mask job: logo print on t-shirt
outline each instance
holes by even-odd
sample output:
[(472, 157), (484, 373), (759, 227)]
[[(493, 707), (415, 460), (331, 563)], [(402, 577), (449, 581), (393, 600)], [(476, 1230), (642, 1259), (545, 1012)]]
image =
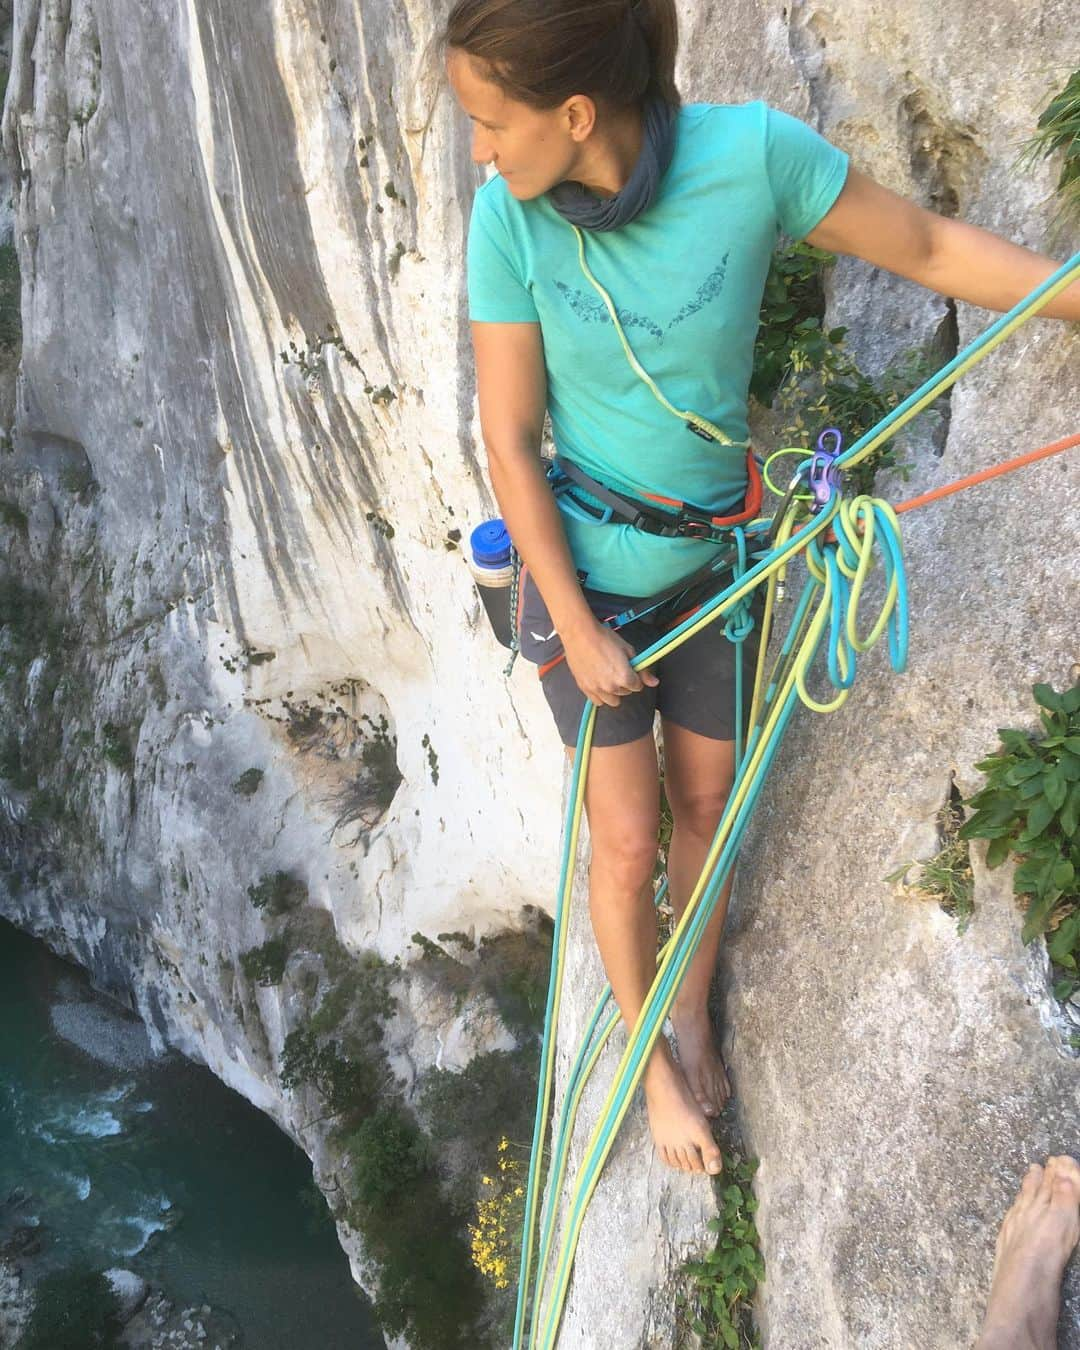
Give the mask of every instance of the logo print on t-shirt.
[[(645, 315), (615, 306), (619, 321), (624, 329), (643, 328), (661, 342), (674, 327), (700, 310), (719, 295), (723, 288), (729, 255), (725, 253), (719, 264), (701, 282), (694, 296), (664, 325)], [(601, 297), (595, 292), (588, 293), (556, 280), (555, 285), (578, 318), (585, 322), (611, 322), (608, 310)]]

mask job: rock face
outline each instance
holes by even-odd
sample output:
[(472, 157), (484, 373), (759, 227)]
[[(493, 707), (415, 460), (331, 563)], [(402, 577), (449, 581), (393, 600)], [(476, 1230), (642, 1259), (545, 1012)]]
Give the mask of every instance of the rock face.
[[(507, 681), (463, 562), (462, 535), (493, 506), (482, 475), (463, 293), (463, 240), (476, 171), (464, 122), (423, 55), (436, 16), (419, 4), (195, 0), (171, 8), (118, 0), (26, 0), (16, 8), (2, 137), (15, 193), (24, 336), (10, 449), (5, 452), (1, 545), (56, 610), (22, 615), (18, 707), (5, 694), (4, 719), (33, 731), (0, 801), (0, 843), (28, 877), (0, 888), (1, 912), (46, 937), (143, 1014), (153, 1037), (201, 1059), (301, 1140), (328, 1185), (334, 1153), (281, 1090), (276, 1067), (299, 1004), (288, 984), (236, 992), (237, 959), (267, 936), (247, 892), (282, 872), (300, 881), (346, 947), (402, 957), (414, 932), (490, 932), (553, 895), (561, 754), (530, 670)], [(957, 1347), (977, 1325), (994, 1228), (1028, 1159), (1077, 1147), (1076, 1069), (1052, 1023), (1043, 975), (1020, 948), (1006, 884), (979, 874), (976, 922), (962, 939), (938, 913), (903, 902), (880, 879), (925, 842), (954, 770), (965, 790), (998, 725), (1023, 723), (1033, 679), (1062, 680), (1074, 660), (1079, 462), (1057, 461), (907, 519), (916, 633), (909, 675), (897, 680), (870, 659), (849, 707), (830, 720), (804, 716), (790, 737), (746, 854), (725, 965), (732, 1058), (750, 1150), (759, 1156), (767, 1282), (761, 1306), (769, 1346)], [(1049, 169), (1019, 175), (1011, 163), (1076, 41), (1070, 0), (1045, 0), (1033, 15), (996, 2), (980, 10), (976, 42), (969, 7), (844, 0), (779, 8), (740, 0), (723, 11), (683, 5), (682, 88), (686, 99), (766, 99), (816, 124), (886, 186), (1047, 252)], [(672, 1330), (658, 1299), (676, 1257), (705, 1235), (701, 1194), (658, 1174), (638, 1118), (597, 1195), (565, 1324), (568, 1345), (667, 1345)], [(922, 449), (912, 492), (1075, 429), (1078, 339), (1039, 320), (956, 389), (939, 455)], [(950, 304), (860, 264), (840, 263), (831, 307), (871, 366), (918, 341), (956, 342)], [(410, 998), (394, 1065), (410, 1081), (412, 1039), (456, 1065), (502, 1036)], [(988, 320), (961, 303), (954, 319), (963, 342)], [(1080, 1318), (1070, 1304), (1064, 1344), (1080, 1346)], [(362, 1252), (342, 1228), (359, 1277)]]
[[(1078, 659), (1075, 590), (1080, 568), (1080, 460), (1074, 454), (903, 517), (914, 618), (909, 673), (896, 678), (878, 654), (867, 662), (850, 703), (831, 718), (802, 713), (774, 769), (744, 856), (724, 961), (730, 1054), (748, 1145), (760, 1158), (761, 1229), (769, 1277), (760, 1304), (770, 1346), (953, 1347), (972, 1343), (984, 1305), (996, 1228), (1029, 1162), (1080, 1149), (1077, 1110), (1080, 1072), (1048, 993), (1044, 953), (1022, 949), (1009, 877), (976, 867), (975, 920), (964, 936), (942, 912), (904, 899), (882, 879), (907, 860), (936, 852), (934, 818), (949, 796), (951, 774), (966, 795), (982, 782), (971, 766), (995, 747), (998, 726), (1033, 727), (1030, 685), (1043, 679), (1065, 688)], [(1063, 4), (1043, 6), (1034, 25), (992, 5), (978, 45), (959, 5), (905, 11), (857, 2), (793, 8), (788, 47), (823, 131), (851, 151), (857, 165), (897, 191), (1055, 256), (1068, 256), (1080, 239), (1047, 240), (1046, 183), (1016, 174), (1012, 158), (1059, 74), (1049, 53), (1077, 52)], [(1059, 324), (1036, 319), (955, 387), (941, 458), (916, 449), (912, 481), (882, 485), (895, 501), (1075, 431), (1080, 379), (1079, 340)], [(837, 269), (834, 314), (851, 323), (868, 358), (881, 361), (935, 328), (937, 300), (853, 262)], [(1080, 1284), (1068, 1281), (1060, 1344), (1080, 1346)], [(996, 316), (959, 304), (958, 339), (965, 345)], [(1036, 518), (1062, 522), (1050, 539), (1031, 527)]]

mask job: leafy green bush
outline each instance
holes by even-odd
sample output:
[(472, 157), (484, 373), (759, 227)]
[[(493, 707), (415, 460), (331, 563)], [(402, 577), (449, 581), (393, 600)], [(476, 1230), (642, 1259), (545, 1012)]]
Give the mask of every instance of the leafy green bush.
[(397, 1002), (388, 989), (394, 969), (381, 961), (375, 953), (365, 952), (356, 957), (355, 968), (338, 977), (323, 997), (316, 1011), (309, 1020), (309, 1029), (319, 1035), (334, 1031), (346, 1017), (362, 1039), (371, 1043), (378, 1043), (382, 1037), (381, 1021), (393, 1014)]
[[(823, 328), (825, 308), (824, 273), (836, 260), (834, 255), (805, 243), (792, 243), (774, 253), (764, 292), (749, 393), (760, 403), (783, 414), (783, 420), (776, 430), (780, 445), (808, 444), (824, 427), (835, 426), (842, 431), (846, 447), (867, 432), (930, 375), (926, 354), (913, 350), (904, 353), (876, 378), (863, 373), (846, 347), (846, 327)], [(872, 491), (875, 473), (882, 467), (898, 468), (906, 474), (906, 466), (897, 460), (895, 443), (891, 440), (847, 473), (852, 493)]]
[(240, 796), (251, 797), (256, 793), (261, 785), (264, 775), (264, 770), (253, 767), (244, 771), (232, 785), (233, 792)]
[(28, 526), (28, 519), (26, 513), (15, 503), (0, 499), (0, 523), (17, 529), (25, 533)]
[(11, 351), (21, 342), (21, 310), (20, 306), (21, 282), (17, 253), (13, 244), (0, 245), (0, 347)]
[(489, 1343), (477, 1329), (485, 1308), (470, 1259), (463, 1221), (444, 1195), (427, 1139), (400, 1101), (382, 1044), (382, 1022), (396, 1007), (390, 987), (397, 970), (370, 951), (354, 956), (338, 941), (330, 914), (309, 906), (290, 916), (284, 938), (295, 953), (306, 948), (322, 957), (322, 999), (306, 1027), (293, 1030), (285, 1040), (279, 1078), (286, 1090), (309, 1084), (322, 1097), (329, 1115), (337, 1117), (333, 1136), (351, 1161), (352, 1191), (346, 1210), (347, 1221), (362, 1234), (364, 1249), (374, 1265), (378, 1292), (374, 1311), (385, 1334), (403, 1335), (415, 1350), (478, 1350)]
[(533, 1126), (539, 1068), (539, 1050), (534, 1042), (512, 1053), (498, 1050), (475, 1056), (460, 1073), (434, 1068), (425, 1073), (421, 1086), (420, 1105), (430, 1135), (438, 1143), (460, 1142), (466, 1144), (478, 1176), (504, 1134), (515, 1140), (531, 1139)]
[(103, 731), (104, 744), (103, 749), (104, 757), (117, 768), (130, 771), (134, 762), (130, 733), (127, 729), (110, 722), (105, 724)]
[(120, 1301), (103, 1273), (73, 1269), (49, 1273), (35, 1285), (33, 1311), (19, 1344), (19, 1350), (120, 1350)]
[(304, 1084), (310, 1084), (319, 1092), (332, 1112), (351, 1120), (372, 1112), (378, 1104), (381, 1079), (378, 1067), (369, 1056), (353, 1048), (351, 1053), (342, 1049), (336, 1040), (321, 1044), (316, 1036), (308, 1030), (298, 1029), (288, 1034), (283, 1047), (280, 1075), (281, 1086), (290, 1090)]
[(685, 1263), (683, 1270), (690, 1280), (689, 1290), (676, 1296), (684, 1327), (680, 1345), (687, 1343), (686, 1328), (702, 1338), (706, 1345), (738, 1350), (760, 1346), (751, 1317), (751, 1301), (758, 1283), (764, 1279), (764, 1264), (760, 1252), (760, 1241), (753, 1216), (758, 1206), (752, 1190), (752, 1180), (759, 1160), (742, 1161), (725, 1154), (723, 1180), (717, 1183), (721, 1208), (720, 1215), (709, 1221), (708, 1228), (719, 1235), (715, 1249), (701, 1260)]
[(399, 1107), (390, 1105), (379, 1108), (345, 1139), (345, 1147), (353, 1165), (354, 1194), (357, 1200), (367, 1206), (384, 1208), (395, 1202), (403, 1191), (423, 1173), (428, 1161), (426, 1141), (413, 1120)]
[(273, 874), (264, 875), (257, 884), (248, 887), (248, 896), (255, 909), (266, 910), (271, 916), (280, 916), (307, 902), (308, 888), (304, 882), (283, 871), (279, 871)]
[(18, 736), (13, 732), (8, 732), (0, 744), (0, 777), (7, 778), (16, 789), (32, 789), (36, 784), (36, 777), (25, 762), (23, 750)]
[(836, 256), (805, 243), (795, 243), (774, 253), (764, 289), (749, 392), (765, 407), (772, 407), (774, 398), (788, 372), (802, 360), (815, 365), (821, 364), (827, 347), (840, 344), (848, 330), (836, 327), (826, 333), (820, 328), (827, 308), (823, 281), (825, 268), (835, 262)]
[(372, 1211), (369, 1220), (356, 1215), (357, 1226), (364, 1232), (365, 1246), (378, 1263), (379, 1278), (374, 1310), (380, 1326), (387, 1336), (402, 1336), (413, 1350), (478, 1350), (483, 1345), (475, 1326), (484, 1309), (478, 1274), (471, 1264), (466, 1236), (449, 1215), (435, 1179), (426, 1173), (418, 1178), (394, 1207)]
[(995, 869), (1013, 855), (1020, 861), (1013, 878), (1014, 893), (1029, 902), (1021, 936), (1025, 944), (1049, 930), (1048, 951), (1053, 961), (1067, 974), (1055, 986), (1056, 997), (1065, 998), (1080, 984), (1076, 977), (1080, 955), (1080, 683), (1061, 695), (1046, 684), (1036, 684), (1032, 692), (1041, 711), (1042, 735), (1000, 728), (1001, 749), (974, 766), (987, 775), (987, 785), (966, 803), (975, 811), (959, 832), (962, 839), (988, 839), (987, 866)]
[(241, 954), (240, 963), (245, 975), (254, 982), (264, 987), (275, 986), (281, 983), (288, 957), (288, 952), (285, 938), (279, 937), (270, 940), (258, 947), (249, 950)]
[(51, 617), (49, 600), (46, 593), (26, 586), (11, 575), (0, 577), (0, 629), (5, 630), (3, 634), (5, 652), (0, 658), (0, 677), (6, 677), (18, 671), (23, 671), (35, 657), (43, 653), (58, 650), (64, 641), (64, 627)]
[(1072, 74), (1063, 88), (1052, 99), (1038, 119), (1036, 133), (1024, 146), (1019, 157), (1018, 167), (1029, 167), (1038, 160), (1047, 158), (1058, 151), (1065, 151), (1056, 191), (1060, 199), (1060, 209), (1054, 223), (1056, 229), (1069, 222), (1080, 220), (1080, 70)]
[(493, 999), (506, 1026), (521, 1041), (542, 1035), (548, 989), (554, 925), (547, 914), (531, 906), (526, 906), (531, 921), (525, 928), (507, 930), (481, 938), (479, 948), (478, 984)]

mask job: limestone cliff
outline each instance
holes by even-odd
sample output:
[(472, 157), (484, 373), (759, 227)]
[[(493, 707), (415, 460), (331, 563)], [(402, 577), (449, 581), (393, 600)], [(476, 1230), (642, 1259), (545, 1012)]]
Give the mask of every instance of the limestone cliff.
[[(311, 1018), (341, 952), (393, 960), (398, 1010), (386, 1030), (387, 1058), (407, 1093), (423, 1071), (512, 1043), (480, 990), (461, 1011), (410, 960), (412, 934), (478, 936), (520, 926), (524, 905), (551, 905), (562, 758), (531, 670), (505, 681), (460, 551), (464, 532), (491, 511), (475, 412), (463, 287), (463, 241), (474, 187), (468, 129), (424, 55), (436, 18), (428, 5), (326, 0), (19, 1), (3, 121), (22, 280), (23, 345), (12, 424), (0, 457), (6, 559), (4, 721), (17, 737), (3, 759), (1, 911), (73, 957), (141, 1013), (158, 1038), (200, 1058), (305, 1146), (333, 1203), (342, 1162), (308, 1097), (281, 1087), (284, 1040)], [(1061, 679), (1075, 660), (1080, 462), (1072, 459), (913, 517), (908, 532), (916, 620), (911, 672), (899, 680), (871, 660), (849, 707), (834, 719), (803, 717), (784, 753), (745, 860), (726, 963), (731, 1054), (750, 1150), (760, 1156), (767, 1284), (761, 1306), (768, 1346), (955, 1347), (973, 1335), (995, 1226), (1025, 1162), (1051, 1149), (1077, 1151), (1076, 1062), (1063, 1051), (1038, 967), (1019, 946), (1007, 891), (979, 874), (976, 925), (964, 939), (938, 914), (903, 903), (881, 878), (922, 844), (954, 770), (965, 787), (996, 726), (1023, 719), (1032, 679)], [(783, 7), (741, 0), (723, 9), (684, 4), (681, 85), (686, 99), (766, 99), (814, 123), (890, 188), (1045, 251), (1050, 169), (1018, 174), (1012, 158), (1062, 71), (1080, 60), (1070, 0), (1015, 7), (843, 0)], [(568, 1346), (670, 1345), (669, 1278), (679, 1256), (704, 1241), (708, 1202), (696, 1183), (659, 1175), (637, 1113), (598, 1198), (566, 1317)], [(957, 387), (940, 455), (922, 450), (913, 486), (929, 485), (1075, 429), (1078, 339), (1042, 320)], [(852, 263), (835, 269), (831, 310), (872, 364), (915, 342), (964, 342), (989, 318)], [(277, 932), (255, 897), (303, 896), (307, 927), (278, 984), (243, 978), (241, 959)], [(362, 1242), (342, 1218), (341, 1237), (365, 1281)], [(1070, 1306), (1064, 1343), (1080, 1347), (1080, 1315)], [(574, 1024), (591, 992), (570, 986)]]

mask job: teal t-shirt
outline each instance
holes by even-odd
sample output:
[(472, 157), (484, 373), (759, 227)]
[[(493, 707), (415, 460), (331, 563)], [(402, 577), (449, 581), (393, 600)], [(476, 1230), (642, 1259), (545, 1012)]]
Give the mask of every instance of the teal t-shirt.
[[(609, 232), (584, 231), (586, 263), (610, 295), (634, 356), (675, 408), (695, 410), (736, 442), (748, 440), (747, 399), (763, 289), (779, 233), (801, 240), (834, 204), (846, 179), (848, 156), (804, 123), (759, 101), (741, 105), (693, 103), (679, 109), (674, 154), (652, 205), (632, 222)], [(630, 367), (604, 302), (580, 268), (576, 233), (543, 196), (519, 203), (498, 176), (477, 190), (468, 232), (469, 319), (482, 322), (538, 322), (541, 326), (555, 449), (610, 487), (633, 494), (642, 490), (728, 514), (740, 505), (746, 486), (746, 449), (705, 442), (663, 406)], [(707, 542), (653, 537), (626, 525), (585, 523), (564, 509), (562, 517), (572, 555), (590, 588), (630, 595), (651, 594), (708, 561), (717, 547)]]

